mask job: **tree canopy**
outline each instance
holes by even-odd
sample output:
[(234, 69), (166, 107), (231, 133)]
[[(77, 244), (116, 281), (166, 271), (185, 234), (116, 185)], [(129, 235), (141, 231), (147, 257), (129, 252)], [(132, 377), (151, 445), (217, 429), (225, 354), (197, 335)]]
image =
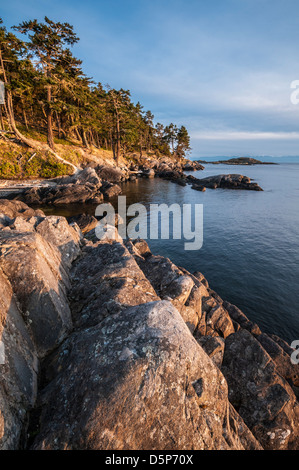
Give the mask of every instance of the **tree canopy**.
[(83, 146), (88, 148), (92, 146), (112, 150), (117, 161), (123, 155), (138, 151), (141, 155), (145, 152), (154, 152), (158, 155), (170, 155), (185, 156), (190, 149), (190, 138), (184, 125), (179, 128), (173, 123), (166, 126), (160, 123), (154, 123), (154, 116), (150, 110), (145, 111), (140, 103), (133, 104), (129, 90), (117, 89), (94, 82), (91, 78), (86, 76), (82, 68), (82, 62), (72, 54), (71, 47), (80, 40), (69, 23), (54, 22), (45, 16), (44, 21), (39, 23), (36, 19), (24, 22), (12, 28), (20, 37), (7, 30), (0, 18), (0, 79), (4, 81), (6, 92), (6, 101), (1, 112), (1, 127), (4, 126), (2, 111), (7, 120), (7, 126), (20, 138), (24, 137), (19, 129), (37, 128), (46, 132), (49, 148), (54, 149), (54, 138), (79, 140)]

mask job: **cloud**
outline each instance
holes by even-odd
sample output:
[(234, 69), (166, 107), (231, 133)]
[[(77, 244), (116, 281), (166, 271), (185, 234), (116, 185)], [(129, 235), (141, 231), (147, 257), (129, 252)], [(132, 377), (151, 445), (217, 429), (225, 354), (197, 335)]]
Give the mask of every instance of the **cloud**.
[(256, 141), (259, 140), (299, 140), (299, 132), (256, 132), (222, 131), (217, 132), (210, 131), (192, 132), (192, 139), (203, 140), (213, 140), (211, 141), (219, 140), (223, 141), (252, 140)]

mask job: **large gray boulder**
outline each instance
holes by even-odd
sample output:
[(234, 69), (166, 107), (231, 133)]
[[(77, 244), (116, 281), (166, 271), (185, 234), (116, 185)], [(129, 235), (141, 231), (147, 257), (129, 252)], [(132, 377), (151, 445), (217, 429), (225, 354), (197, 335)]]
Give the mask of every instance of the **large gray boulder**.
[(129, 308), (118, 314), (112, 315), (94, 327), (75, 333), (52, 355), (44, 366), (45, 371), (44, 382), (45, 386), (38, 404), (41, 410), (39, 434), (33, 442), (32, 449), (153, 450), (190, 450), (198, 449), (261, 448), (250, 432), (242, 444), (230, 431), (228, 418), (229, 412), (226, 382), (219, 370), (196, 342), (176, 309), (167, 301), (157, 301)]
[(63, 264), (61, 254), (57, 248), (37, 233), (23, 233), (12, 231), (0, 231), (0, 247), (1, 253), (0, 266), (11, 283), (12, 287), (36, 346), (39, 356), (44, 356), (64, 339), (70, 331), (72, 327), (71, 315), (67, 299), (67, 290), (70, 286), (68, 274)]
[(18, 448), (28, 414), (34, 405), (37, 392), (37, 381), (38, 363), (37, 356), (34, 344), (27, 329), (10, 284), (0, 268), (0, 296), (1, 300), (0, 321), (0, 450), (8, 450)]
[(128, 307), (160, 299), (159, 298), (148, 280), (140, 269), (133, 257), (122, 243), (117, 241), (103, 242), (99, 242), (92, 244), (83, 248), (82, 255), (74, 265), (71, 275), (72, 287), (69, 296), (71, 303), (72, 316), (76, 327), (91, 326), (101, 321), (107, 316), (113, 313), (119, 312)]
[(126, 175), (123, 171), (118, 168), (113, 167), (111, 166), (99, 165), (95, 167), (95, 170), (98, 176), (103, 180), (107, 181), (111, 183), (119, 183), (125, 180), (126, 179)]
[(16, 218), (16, 217), (20, 216), (24, 218), (28, 218), (36, 216), (46, 216), (40, 209), (35, 210), (29, 207), (28, 205), (21, 201), (13, 200), (13, 201), (5, 199), (0, 199), (0, 213), (5, 215), (12, 219)]
[[(170, 259), (160, 256), (152, 255), (149, 250), (145, 248), (147, 245), (145, 241), (138, 240), (133, 243), (127, 242), (128, 247), (134, 256), (139, 266), (161, 299), (170, 300), (179, 311), (187, 324), (191, 332), (198, 336), (207, 335), (226, 337), (235, 332), (233, 323), (227, 311), (223, 308), (222, 304), (215, 300), (204, 283), (184, 269), (178, 267), (172, 263)], [(141, 252), (137, 249), (141, 245)]]
[(94, 168), (88, 167), (87, 167), (82, 170), (78, 172), (73, 175), (68, 177), (62, 181), (64, 183), (62, 184), (67, 184), (86, 185), (86, 184), (90, 185), (95, 188), (100, 188), (102, 184), (102, 182)]
[(80, 243), (82, 239), (82, 234), (76, 225), (70, 226), (65, 218), (60, 216), (48, 216), (39, 222), (36, 226), (36, 232), (43, 236), (43, 238), (58, 248), (61, 254), (63, 264), (70, 269), (73, 261), (80, 255)]

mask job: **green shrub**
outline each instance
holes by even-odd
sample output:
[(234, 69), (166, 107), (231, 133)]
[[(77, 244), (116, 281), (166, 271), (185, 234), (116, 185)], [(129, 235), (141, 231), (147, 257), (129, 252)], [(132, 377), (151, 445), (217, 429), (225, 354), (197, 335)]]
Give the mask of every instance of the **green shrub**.
[(49, 162), (45, 162), (41, 169), (40, 173), (40, 177), (45, 178), (53, 178), (58, 176), (62, 176), (70, 173), (72, 171), (71, 170), (70, 166), (59, 162), (55, 162), (51, 163)]
[(16, 163), (14, 163), (7, 161), (0, 163), (0, 178), (5, 179), (13, 179), (19, 176), (20, 170), (19, 165)]
[(69, 166), (59, 162), (53, 157), (48, 155), (44, 156), (37, 154), (25, 164), (23, 170), (25, 179), (26, 178), (38, 177), (43, 178), (53, 178), (58, 176), (62, 176), (70, 173), (71, 168)]

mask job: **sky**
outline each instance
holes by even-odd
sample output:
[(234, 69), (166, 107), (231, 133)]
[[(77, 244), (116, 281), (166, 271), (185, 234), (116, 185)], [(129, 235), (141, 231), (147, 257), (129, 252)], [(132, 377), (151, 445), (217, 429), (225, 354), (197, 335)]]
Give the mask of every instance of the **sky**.
[(298, 80), (298, 99), (299, 95), (299, 0), (94, 0), (26, 0), (10, 0), (0, 5), (0, 15), (8, 28), (23, 21), (36, 18), (41, 21), (46, 16), (55, 21), (71, 22), (81, 41), (73, 47), (73, 54), (83, 61), (83, 71), (97, 82), (116, 88), (130, 89), (134, 103), (140, 101), (145, 110), (152, 110), (156, 122), (167, 124), (173, 122), (179, 126), (186, 125), (191, 138), (192, 158), (206, 158), (220, 156), (299, 156), (299, 104), (291, 103), (291, 94), (297, 91), (291, 88), (291, 83)]

